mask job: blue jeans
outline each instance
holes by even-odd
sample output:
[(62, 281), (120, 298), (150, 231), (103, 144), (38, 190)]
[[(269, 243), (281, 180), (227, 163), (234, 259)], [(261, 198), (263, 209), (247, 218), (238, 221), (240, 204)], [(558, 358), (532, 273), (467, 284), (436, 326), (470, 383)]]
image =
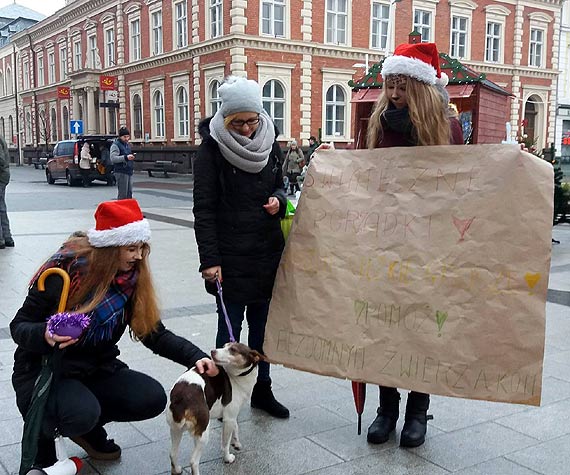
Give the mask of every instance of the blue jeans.
[[(263, 353), (263, 346), (265, 330), (269, 307), (269, 300), (247, 304), (229, 302), (224, 298), (226, 308), (231, 324), (233, 333), (236, 340), (240, 342), (240, 336), (244, 317), (244, 313), (247, 320), (249, 332), (248, 337), (248, 346), (253, 349)], [(218, 317), (218, 329), (216, 339), (216, 347), (219, 348), (230, 340), (228, 329), (225, 320), (219, 301), (219, 297), (216, 297)], [(271, 382), (270, 375), (269, 363), (263, 361), (259, 363), (258, 377), (257, 380), (261, 382)]]
[(7, 209), (6, 205), (5, 198), (6, 185), (0, 184), (0, 244), (4, 244), (6, 240), (7, 241), (12, 240), (9, 221), (7, 213)]

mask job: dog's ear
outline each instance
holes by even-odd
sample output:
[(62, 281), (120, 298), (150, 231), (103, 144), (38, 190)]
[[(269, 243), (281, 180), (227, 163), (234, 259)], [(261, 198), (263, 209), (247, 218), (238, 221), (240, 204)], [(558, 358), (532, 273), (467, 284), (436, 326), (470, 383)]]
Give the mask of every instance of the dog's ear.
[(255, 363), (257, 363), (261, 361), (267, 361), (267, 360), (266, 356), (255, 350), (251, 350), (251, 353), (254, 359)]

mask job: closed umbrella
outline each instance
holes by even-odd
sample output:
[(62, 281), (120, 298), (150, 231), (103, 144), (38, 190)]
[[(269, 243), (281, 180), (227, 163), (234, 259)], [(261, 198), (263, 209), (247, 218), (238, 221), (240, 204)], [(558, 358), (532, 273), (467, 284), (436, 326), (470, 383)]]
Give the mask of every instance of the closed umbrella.
[(364, 408), (365, 401), (366, 395), (366, 384), (362, 382), (352, 381), (352, 389), (354, 398), (355, 406), (358, 417), (358, 435), (362, 434), (361, 433), (361, 423), (362, 415)]

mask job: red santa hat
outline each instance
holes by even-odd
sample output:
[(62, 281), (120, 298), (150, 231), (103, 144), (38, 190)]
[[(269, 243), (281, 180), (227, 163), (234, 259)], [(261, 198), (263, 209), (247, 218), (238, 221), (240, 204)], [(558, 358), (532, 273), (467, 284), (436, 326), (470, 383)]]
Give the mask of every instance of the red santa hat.
[(435, 43), (419, 43), (415, 44), (401, 44), (394, 50), (394, 55), (386, 58), (383, 63), (382, 70), (382, 76), (385, 81), (388, 75), (403, 75), (411, 77), (417, 80), (431, 85), (440, 84), (444, 86), (448, 83), (448, 76), (441, 72), (439, 58), (439, 54)]
[(87, 235), (89, 242), (92, 246), (97, 248), (106, 247), (126, 246), (149, 241), (151, 235), (149, 223), (144, 217), (137, 201), (133, 199), (126, 199), (122, 200), (104, 202), (100, 203), (95, 213), (96, 227), (87, 231)]

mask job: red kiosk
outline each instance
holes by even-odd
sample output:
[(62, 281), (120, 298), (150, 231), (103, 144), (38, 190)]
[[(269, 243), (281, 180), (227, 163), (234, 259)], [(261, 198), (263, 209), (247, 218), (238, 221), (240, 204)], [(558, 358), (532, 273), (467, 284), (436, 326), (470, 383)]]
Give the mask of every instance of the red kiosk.
[[(499, 143), (506, 138), (506, 123), (509, 117), (510, 99), (513, 95), (486, 78), (485, 74), (476, 72), (455, 59), (444, 53), (440, 53), (440, 68), (449, 76), (449, 83), (446, 88), (452, 103), (457, 107), (466, 143), (472, 144), (483, 143)], [(382, 85), (381, 72), (383, 61), (373, 64), (361, 79), (349, 81), (349, 86), (353, 88), (352, 104), (354, 102), (355, 148), (365, 148), (365, 140), (368, 123), (374, 105), (380, 93)], [(409, 43), (417, 43), (421, 36), (418, 32), (412, 32), (409, 36)]]

